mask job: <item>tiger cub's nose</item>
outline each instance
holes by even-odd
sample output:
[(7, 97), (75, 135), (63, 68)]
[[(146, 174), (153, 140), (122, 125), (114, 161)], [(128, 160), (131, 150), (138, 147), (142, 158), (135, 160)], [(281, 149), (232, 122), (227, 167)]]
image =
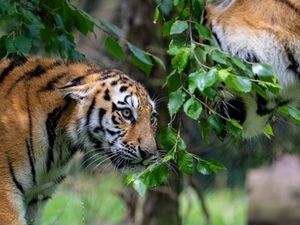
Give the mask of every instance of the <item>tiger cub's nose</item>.
[(138, 148), (140, 157), (144, 160), (146, 160), (152, 157), (154, 154), (146, 150), (142, 150), (140, 147)]

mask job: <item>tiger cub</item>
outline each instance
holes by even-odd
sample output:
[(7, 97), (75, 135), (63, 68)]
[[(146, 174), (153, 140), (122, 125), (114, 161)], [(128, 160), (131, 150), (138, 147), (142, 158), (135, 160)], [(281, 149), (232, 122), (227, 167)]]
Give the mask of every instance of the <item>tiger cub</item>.
[(99, 69), (92, 65), (81, 62), (65, 62), (59, 60), (21, 57), (16, 59), (4, 60), (0, 62), (0, 96), (1, 100), (0, 111), (0, 225), (9, 225), (40, 224), (43, 207), (54, 191), (57, 185), (67, 174), (67, 166), (74, 153), (79, 150), (97, 155), (106, 155), (115, 167), (124, 171), (141, 169), (158, 159), (155, 137), (157, 114), (154, 103), (150, 98), (143, 86), (130, 78), (121, 71), (113, 69)]
[(228, 104), (224, 105), (223, 109), (229, 116), (239, 120), (244, 124), (245, 137), (251, 137), (262, 131), (267, 122), (270, 118), (275, 108), (282, 103), (298, 104), (300, 99), (299, 85), (300, 73), (300, 0), (208, 0), (208, 4), (206, 8), (207, 16), (207, 22), (211, 29), (216, 41), (221, 49), (248, 62), (259, 62), (269, 64), (272, 66), (282, 87), (281, 98), (267, 101), (258, 95), (251, 94), (240, 97), (232, 97), (227, 99)]

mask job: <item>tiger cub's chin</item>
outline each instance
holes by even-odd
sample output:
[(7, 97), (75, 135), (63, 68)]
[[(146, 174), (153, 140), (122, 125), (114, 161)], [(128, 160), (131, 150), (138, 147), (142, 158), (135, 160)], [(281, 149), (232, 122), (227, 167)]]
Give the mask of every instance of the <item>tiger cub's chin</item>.
[(59, 60), (21, 57), (14, 59), (0, 61), (0, 96), (1, 100), (0, 111), (0, 172), (1, 176), (0, 185), (0, 224), (41, 224), (40, 218), (44, 203), (51, 197), (56, 187), (68, 173), (68, 165), (72, 157), (78, 149), (89, 155), (91, 160), (100, 165), (105, 155), (107, 161), (111, 161), (114, 166), (122, 171), (141, 170), (154, 161), (158, 155), (155, 139), (157, 116), (155, 105), (142, 85), (130, 78), (121, 71), (113, 69), (100, 69), (85, 62), (67, 62)]

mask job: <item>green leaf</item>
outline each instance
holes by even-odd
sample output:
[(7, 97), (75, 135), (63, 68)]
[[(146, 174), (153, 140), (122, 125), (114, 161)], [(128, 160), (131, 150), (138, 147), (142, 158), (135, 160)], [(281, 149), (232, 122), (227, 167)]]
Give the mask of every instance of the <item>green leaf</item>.
[(212, 114), (213, 115), (209, 116), (208, 121), (209, 123), (212, 127), (217, 133), (217, 134), (221, 134), (221, 133), (223, 129), (223, 125), (221, 119), (220, 120), (219, 116)]
[(145, 197), (145, 195), (147, 188), (146, 186), (141, 179), (135, 179), (132, 183), (133, 188), (134, 188), (141, 197)]
[(256, 63), (252, 65), (252, 70), (254, 74), (256, 74), (261, 77), (271, 77), (275, 76), (273, 74), (273, 70), (271, 66), (266, 64), (262, 64)]
[(217, 79), (217, 69), (213, 68), (207, 73), (205, 73), (201, 71), (197, 71), (189, 75), (189, 81), (190, 89), (194, 89), (194, 87), (196, 87), (201, 91), (202, 91), (206, 88), (214, 85)]
[(229, 123), (236, 128), (240, 129), (238, 130), (243, 130), (243, 128), (240, 124), (239, 121), (232, 119), (231, 120), (230, 118)]
[(174, 20), (169, 20), (171, 21), (168, 21), (163, 24), (162, 31), (162, 36), (165, 37), (169, 36), (170, 31), (172, 26), (174, 22)]
[(174, 68), (180, 73), (184, 70), (187, 65), (189, 57), (190, 57), (190, 48), (188, 47), (183, 47), (177, 48), (179, 47), (175, 46), (168, 50), (168, 54), (175, 55), (172, 59), (172, 64), (173, 68)]
[(117, 37), (119, 38), (120, 37), (120, 33), (121, 33), (119, 28), (116, 26), (103, 19), (101, 19), (100, 22), (100, 24), (106, 28), (107, 29), (109, 29), (107, 30), (113, 33), (111, 34), (113, 34)]
[(164, 149), (168, 150), (168, 151), (172, 149), (176, 143), (177, 137), (177, 131), (175, 129), (168, 127), (163, 129), (162, 129), (159, 134), (159, 140), (160, 144)]
[(254, 83), (252, 83), (252, 88), (253, 86), (254, 91), (264, 98), (266, 100), (270, 99), (269, 98), (265, 91), (263, 90), (264, 89)]
[(124, 53), (122, 48), (117, 41), (110, 37), (106, 37), (104, 41), (104, 46), (108, 52), (120, 60), (124, 60), (125, 58), (125, 53)]
[(186, 149), (186, 145), (184, 141), (181, 137), (178, 137), (178, 133), (175, 129), (168, 127), (163, 129), (162, 129), (159, 134), (159, 141), (161, 146), (168, 151), (173, 149), (174, 151), (174, 147), (176, 144), (177, 142), (177, 146), (178, 150), (183, 151)]
[(197, 31), (198, 31), (200, 38), (207, 39), (207, 40), (211, 40), (213, 39), (210, 31), (207, 27), (198, 23), (197, 22), (196, 27), (195, 25)]
[(251, 91), (251, 84), (250, 80), (244, 77), (238, 76), (229, 76), (225, 81), (226, 84), (235, 90), (239, 92), (243, 92), (246, 93)]
[(238, 67), (244, 71), (244, 69), (245, 71), (247, 67), (246, 67), (245, 63), (238, 58), (236, 57), (231, 57), (231, 61)]
[(209, 136), (208, 136), (210, 128), (211, 127), (209, 123), (206, 119), (202, 118), (201, 118), (199, 122), (199, 126), (202, 139), (207, 143), (209, 143)]
[(158, 57), (154, 55), (150, 54), (151, 56), (157, 64), (158, 64), (162, 67), (165, 72), (166, 70), (166, 66), (163, 60)]
[[(151, 73), (153, 66), (153, 65), (146, 64), (140, 60), (134, 55), (133, 54), (130, 58), (132, 63), (136, 66), (146, 74), (149, 75)], [(144, 57), (146, 57), (150, 60), (152, 59), (147, 55)]]
[(8, 36), (5, 40), (5, 46), (8, 54), (9, 53), (13, 53), (17, 52), (17, 48), (15, 47), (14, 40), (12, 39), (13, 38)]
[(202, 107), (201, 103), (200, 103), (196, 100), (194, 99), (196, 98), (190, 98), (189, 101), (188, 99), (184, 105), (184, 111), (186, 114), (186, 115), (195, 120), (197, 120), (199, 118), (202, 111)]
[(211, 172), (211, 168), (210, 170), (209, 164), (208, 162), (204, 160), (200, 160), (198, 163), (197, 167), (197, 171), (202, 174), (205, 175), (209, 175)]
[(156, 6), (154, 14), (153, 23), (156, 24), (159, 18), (160, 13), (159, 9), (159, 5), (157, 6)]
[(288, 108), (288, 112), (290, 117), (298, 124), (300, 124), (300, 112), (294, 107), (289, 105)]
[(211, 58), (218, 63), (223, 64), (225, 64), (226, 66), (227, 62), (227, 58), (226, 54), (225, 54), (222, 52), (216, 49), (216, 50), (213, 51), (211, 55)]
[(169, 172), (166, 164), (158, 164), (158, 165), (154, 167), (151, 171), (148, 171), (144, 174), (142, 178), (142, 182), (148, 187), (155, 187), (164, 183), (167, 179)]
[(224, 165), (220, 162), (216, 160), (211, 160), (209, 161), (209, 165), (210, 171), (211, 169), (214, 173), (218, 173), (220, 170), (224, 170), (226, 169)]
[(133, 54), (133, 55), (145, 64), (153, 66), (151, 65), (153, 65), (150, 57), (147, 57), (147, 53), (146, 55), (144, 51), (143, 51), (137, 47), (128, 42), (127, 41), (127, 45), (129, 49)]
[(170, 31), (170, 35), (179, 34), (186, 30), (188, 28), (188, 24), (187, 21), (176, 20), (171, 27)]
[(272, 136), (274, 136), (272, 127), (269, 123), (265, 125), (267, 126), (264, 127), (264, 134), (269, 138)]
[(178, 162), (179, 168), (181, 171), (188, 175), (192, 175), (193, 173), (193, 159), (192, 155), (186, 152), (181, 152), (183, 153), (179, 154)]
[(229, 69), (222, 69), (218, 71), (218, 76), (220, 81), (225, 81), (230, 74), (231, 73), (227, 70)]
[(180, 89), (179, 89), (175, 91), (170, 93), (169, 97), (168, 108), (169, 112), (171, 116), (178, 112), (178, 111), (183, 104), (185, 100), (186, 95), (185, 92)]

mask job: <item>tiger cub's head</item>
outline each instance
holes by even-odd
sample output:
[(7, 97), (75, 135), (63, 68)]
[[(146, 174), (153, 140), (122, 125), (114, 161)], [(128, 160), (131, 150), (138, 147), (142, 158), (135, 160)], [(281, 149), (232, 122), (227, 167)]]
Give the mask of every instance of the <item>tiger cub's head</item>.
[(158, 159), (158, 153), (155, 139), (155, 135), (157, 123), (157, 114), (154, 103), (150, 98), (143, 86), (130, 78), (120, 71), (108, 69), (97, 71), (87, 76), (77, 78), (70, 82), (60, 89), (63, 94), (69, 98), (75, 100), (75, 107), (72, 112), (71, 119), (68, 124), (68, 134), (74, 142), (85, 150), (98, 155), (99, 157), (104, 154), (109, 158), (115, 167), (124, 171), (133, 170), (140, 170)]

